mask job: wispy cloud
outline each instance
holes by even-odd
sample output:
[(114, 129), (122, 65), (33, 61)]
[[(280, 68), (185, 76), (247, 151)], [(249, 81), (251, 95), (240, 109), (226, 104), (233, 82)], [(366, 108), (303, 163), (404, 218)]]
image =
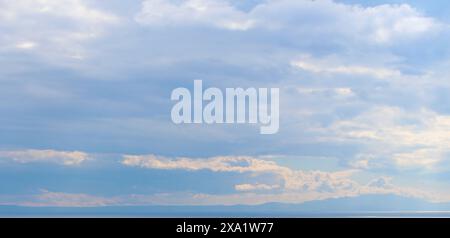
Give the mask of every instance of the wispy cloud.
[(235, 185), (235, 189), (238, 191), (251, 191), (266, 190), (270, 190), (279, 188), (279, 185), (274, 185), (262, 184), (259, 183), (255, 184), (239, 184)]
[(75, 193), (55, 192), (49, 191), (45, 189), (41, 189), (38, 193), (34, 194), (20, 195), (11, 195), (7, 196), (3, 195), (0, 195), (0, 205), (11, 205), (27, 207), (99, 207), (113, 205), (117, 204), (118, 201), (114, 198), (109, 198), (98, 196), (80, 193)]
[(384, 79), (396, 78), (402, 75), (399, 70), (380, 67), (367, 66), (361, 65), (340, 65), (332, 62), (328, 62), (324, 60), (311, 59), (310, 57), (304, 57), (301, 59), (292, 61), (291, 65), (296, 68), (314, 73), (323, 74), (335, 74), (352, 75), (369, 76), (377, 78)]
[(240, 11), (229, 4), (225, 1), (199, 0), (192, 0), (182, 1), (177, 3), (169, 1), (157, 0), (147, 0), (142, 3), (141, 11), (136, 17), (136, 21), (144, 25), (157, 26), (203, 25), (217, 27), (230, 30), (246, 30), (252, 27), (254, 23), (244, 12)]
[(66, 151), (44, 150), (14, 150), (10, 151), (0, 151), (0, 159), (6, 159), (14, 161), (20, 163), (34, 163), (38, 162), (51, 163), (59, 164), (67, 166), (76, 166), (88, 160), (91, 157), (86, 153), (78, 151)]

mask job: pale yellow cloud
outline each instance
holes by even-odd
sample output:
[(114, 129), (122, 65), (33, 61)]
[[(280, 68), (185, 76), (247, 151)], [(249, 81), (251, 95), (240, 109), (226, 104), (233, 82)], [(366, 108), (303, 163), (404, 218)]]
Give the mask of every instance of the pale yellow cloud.
[(54, 163), (69, 166), (75, 166), (80, 164), (86, 161), (90, 158), (88, 154), (83, 152), (77, 151), (67, 151), (45, 150), (11, 150), (9, 151), (0, 151), (0, 159), (6, 159), (14, 161), (20, 163), (28, 163), (39, 162)]

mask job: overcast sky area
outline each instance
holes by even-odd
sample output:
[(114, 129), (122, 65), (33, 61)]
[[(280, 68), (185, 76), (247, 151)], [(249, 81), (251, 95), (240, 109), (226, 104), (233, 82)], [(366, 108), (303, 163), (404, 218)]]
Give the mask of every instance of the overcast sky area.
[[(340, 0), (153, 0), (109, 1), (91, 0), (0, 0), (0, 205), (89, 207), (113, 205), (213, 205), (258, 204), (273, 202), (298, 203), (325, 199), (377, 194), (386, 194), (423, 199), (432, 202), (450, 202), (450, 2), (445, 0), (426, 1), (412, 0)], [(192, 88), (194, 79), (202, 79), (205, 87), (280, 88), (280, 128), (276, 135), (260, 135), (259, 126), (244, 124), (174, 124), (169, 116), (174, 103), (170, 98), (172, 90), (179, 87)]]

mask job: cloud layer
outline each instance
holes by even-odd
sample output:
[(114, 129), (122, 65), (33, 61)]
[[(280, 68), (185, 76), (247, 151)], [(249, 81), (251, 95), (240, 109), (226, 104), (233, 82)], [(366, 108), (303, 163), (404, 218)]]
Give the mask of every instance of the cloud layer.
[[(326, 0), (264, 0), (246, 1), (224, 0), (149, 0), (126, 2), (113, 0), (107, 4), (101, 1), (74, 0), (0, 1), (0, 83), (0, 173), (3, 201), (38, 206), (96, 206), (120, 204), (254, 204), (268, 202), (297, 202), (365, 194), (393, 194), (448, 201), (450, 163), (448, 159), (449, 146), (450, 85), (448, 81), (450, 56), (448, 19), (429, 9), (444, 8), (430, 2), (418, 4), (406, 1), (402, 4), (369, 4), (365, 1), (355, 4)], [(280, 87), (280, 132), (271, 136), (260, 136), (256, 128), (244, 125), (174, 125), (170, 120), (170, 92), (177, 87), (191, 87), (193, 79), (202, 79), (207, 87)]]

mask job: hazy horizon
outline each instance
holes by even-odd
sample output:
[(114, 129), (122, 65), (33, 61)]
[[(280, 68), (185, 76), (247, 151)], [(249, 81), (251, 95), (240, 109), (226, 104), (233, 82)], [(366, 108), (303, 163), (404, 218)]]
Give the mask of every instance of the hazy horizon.
[[(325, 206), (329, 201), (351, 197), (354, 208), (386, 205), (387, 212), (403, 205), (391, 197), (400, 198), (415, 211), (425, 211), (429, 204), (448, 204), (450, 200), (450, 3), (443, 0), (429, 1), (407, 0), (151, 0), (111, 1), (89, 0), (0, 0), (0, 205), (18, 209), (41, 207), (70, 207), (74, 208), (148, 206), (227, 206), (275, 203), (289, 204), (323, 202), (317, 209), (323, 215), (339, 205)], [(244, 107), (234, 100), (234, 93), (243, 96)], [(195, 82), (201, 82), (201, 90), (195, 90)]]

